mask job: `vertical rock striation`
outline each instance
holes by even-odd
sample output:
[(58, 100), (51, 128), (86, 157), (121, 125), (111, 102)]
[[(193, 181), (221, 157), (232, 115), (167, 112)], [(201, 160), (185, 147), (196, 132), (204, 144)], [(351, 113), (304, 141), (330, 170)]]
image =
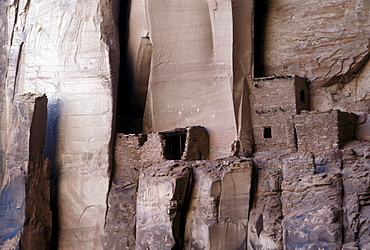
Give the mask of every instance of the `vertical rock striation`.
[(118, 65), (118, 37), (116, 29), (117, 16), (113, 16), (113, 7), (116, 7), (117, 1), (100, 0), (86, 1), (67, 0), (57, 1), (36, 0), (36, 1), (20, 0), (6, 2), (6, 28), (8, 35), (5, 48), (7, 56), (6, 92), (4, 98), (9, 108), (15, 94), (29, 92), (46, 93), (49, 99), (49, 115), (45, 155), (51, 159), (51, 172), (57, 175), (57, 191), (57, 201), (59, 217), (59, 249), (103, 249), (103, 242), (107, 195), (109, 184), (109, 172), (111, 165), (114, 102)]

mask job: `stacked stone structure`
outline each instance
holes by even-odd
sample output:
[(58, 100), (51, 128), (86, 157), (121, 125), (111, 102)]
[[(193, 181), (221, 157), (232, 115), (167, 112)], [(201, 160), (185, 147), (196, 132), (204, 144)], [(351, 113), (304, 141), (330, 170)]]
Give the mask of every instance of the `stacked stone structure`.
[(309, 94), (308, 83), (306, 79), (295, 76), (284, 76), (282, 77), (275, 77), (254, 79), (254, 85), (250, 87), (251, 91), (250, 97), (251, 109), (251, 117), (253, 126), (254, 144), (255, 151), (280, 150), (284, 150), (289, 149), (295, 151), (295, 145), (294, 128), (292, 115), (298, 114), (303, 110), (309, 110)]
[(294, 116), (294, 123), (298, 141), (298, 150), (300, 151), (313, 152), (317, 154), (321, 153), (326, 150), (340, 149), (348, 142), (354, 140), (356, 136), (355, 135), (358, 116), (352, 113), (342, 112), (338, 110), (333, 110), (333, 111), (318, 113), (320, 112), (305, 112), (298, 115)]

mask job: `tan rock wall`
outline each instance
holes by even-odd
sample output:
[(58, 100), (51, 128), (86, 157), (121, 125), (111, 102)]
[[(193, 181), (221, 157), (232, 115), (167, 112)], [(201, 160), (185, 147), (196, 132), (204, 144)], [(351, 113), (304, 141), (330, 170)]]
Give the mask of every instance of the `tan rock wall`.
[(282, 1), (269, 1), (269, 5), (267, 15), (265, 37), (265, 49), (263, 53), (267, 76), (275, 74), (296, 74), (303, 77), (307, 77), (311, 80), (317, 79), (317, 84), (327, 81), (333, 77), (343, 75), (354, 70), (368, 54), (369, 21), (367, 17), (369, 14), (370, 6), (366, 0), (342, 0), (333, 2), (328, 0), (322, 1), (318, 0), (302, 1), (284, 0)]
[(110, 168), (115, 74), (117, 67), (117, 50), (111, 53), (117, 44), (117, 37), (112, 9), (113, 1), (48, 1), (38, 0), (30, 2), (21, 0), (8, 2), (6, 10), (8, 40), (8, 58), (5, 99), (9, 106), (15, 94), (29, 92), (44, 93), (48, 96), (50, 109), (46, 151), (51, 158), (52, 173), (59, 173), (58, 194), (59, 222), (59, 249), (83, 249), (102, 248), (106, 208), (106, 199), (109, 183), (108, 172)]
[[(247, 100), (249, 91), (244, 86), (251, 77), (251, 68), (252, 14), (252, 6), (250, 0), (217, 2), (201, 0), (203, 1), (183, 1), (175, 4), (169, 1), (151, 1), (145, 4), (141, 1), (134, 1), (131, 8), (130, 28), (135, 27), (129, 35), (129, 52), (134, 68), (135, 81), (134, 94), (147, 91), (144, 119), (144, 133), (165, 131), (178, 127), (184, 127), (194, 125), (199, 125), (207, 127), (210, 137), (210, 158), (230, 156), (231, 144), (236, 140), (241, 141), (243, 155), (251, 152), (251, 144), (252, 138), (248, 118), (249, 109)], [(143, 39), (150, 44), (151, 61), (147, 62), (149, 55), (140, 53), (148, 46), (143, 44)], [(140, 77), (148, 74), (148, 64), (150, 68), (150, 75), (146, 77)], [(138, 100), (138, 106), (142, 105), (142, 101)]]

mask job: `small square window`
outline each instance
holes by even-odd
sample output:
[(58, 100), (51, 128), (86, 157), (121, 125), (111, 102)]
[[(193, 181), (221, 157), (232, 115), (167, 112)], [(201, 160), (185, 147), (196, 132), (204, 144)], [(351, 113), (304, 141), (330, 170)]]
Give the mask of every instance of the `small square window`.
[(266, 138), (272, 138), (272, 134), (271, 127), (264, 127), (263, 133), (263, 137)]

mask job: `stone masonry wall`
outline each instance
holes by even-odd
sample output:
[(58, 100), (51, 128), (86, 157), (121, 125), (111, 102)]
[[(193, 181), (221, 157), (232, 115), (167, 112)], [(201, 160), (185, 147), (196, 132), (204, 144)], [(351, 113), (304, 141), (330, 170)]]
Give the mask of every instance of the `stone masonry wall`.
[(350, 113), (344, 113), (338, 110), (322, 113), (312, 112), (307, 112), (294, 116), (294, 121), (298, 142), (298, 150), (302, 152), (312, 152), (316, 154), (329, 149), (338, 149), (351, 140), (355, 140), (355, 131), (357, 120), (357, 115)]
[[(299, 113), (303, 109), (309, 109), (309, 94), (306, 79), (298, 77), (288, 76), (276, 77), (255, 79), (254, 84), (251, 88), (250, 103), (251, 101), (251, 113), (255, 146), (255, 151), (280, 150), (290, 149), (294, 151), (296, 147), (295, 145), (294, 128), (292, 115)], [(271, 129), (271, 135), (266, 137), (265, 129)], [(301, 99), (301, 90), (305, 96)], [(305, 102), (301, 101), (303, 98)]]
[(116, 138), (115, 147), (114, 166), (111, 185), (108, 198), (108, 209), (106, 219), (104, 242), (105, 249), (134, 249), (136, 243), (135, 236), (136, 214), (137, 189), (138, 185), (139, 173), (141, 166), (140, 148), (143, 139), (142, 136), (132, 135), (117, 134)]

